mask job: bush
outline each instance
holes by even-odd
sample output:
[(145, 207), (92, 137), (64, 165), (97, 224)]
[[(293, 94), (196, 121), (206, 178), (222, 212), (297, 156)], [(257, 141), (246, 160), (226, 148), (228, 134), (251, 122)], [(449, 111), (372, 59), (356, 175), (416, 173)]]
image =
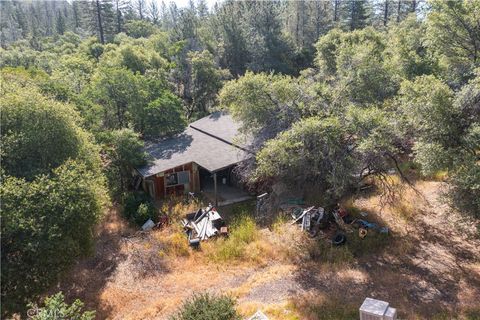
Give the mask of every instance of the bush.
[(241, 318), (235, 309), (235, 300), (228, 296), (221, 296), (206, 294), (195, 295), (184, 303), (177, 315), (173, 316), (170, 320), (236, 320)]
[(95, 311), (87, 311), (83, 312), (82, 310), (84, 306), (83, 302), (77, 299), (72, 303), (74, 304), (68, 305), (64, 300), (64, 296), (62, 292), (60, 292), (52, 296), (46, 298), (44, 303), (45, 307), (37, 308), (34, 304), (31, 308), (29, 314), (34, 313), (29, 319), (38, 320), (60, 319), (79, 320), (91, 320), (95, 319)]
[(150, 198), (146, 193), (142, 192), (132, 192), (124, 195), (124, 208), (123, 213), (126, 218), (130, 221), (140, 226), (144, 224), (148, 219), (152, 219), (156, 223), (157, 218), (155, 206)]
[(238, 217), (233, 221), (230, 232), (229, 238), (225, 240), (222, 239), (216, 242), (216, 251), (214, 255), (215, 260), (224, 261), (228, 261), (234, 259), (239, 259), (244, 257), (246, 252), (246, 248), (248, 244), (254, 241), (258, 238), (258, 230), (255, 221), (251, 216), (243, 215)]
[(85, 165), (73, 161), (69, 161), (63, 165), (55, 169), (51, 175), (42, 175), (30, 182), (14, 177), (4, 177), (0, 186), (0, 197), (2, 201), (1, 214), (1, 233), (2, 237), (1, 252), (1, 277), (2, 313), (22, 311), (27, 302), (34, 299), (57, 281), (59, 275), (66, 271), (77, 258), (91, 253), (93, 248), (93, 229), (103, 211), (105, 200), (103, 196), (105, 191), (100, 177), (88, 170)]
[(177, 256), (182, 256), (184, 257), (189, 255), (190, 253), (189, 246), (185, 236), (184, 232), (176, 232), (171, 235), (165, 238), (164, 239), (166, 245), (165, 250), (168, 255), (174, 256), (179, 257)]
[(476, 219), (480, 219), (480, 166), (472, 161), (471, 163), (466, 163), (451, 174), (450, 184), (451, 182), (451, 188), (447, 194), (451, 204), (461, 213), (467, 216), (470, 216)]

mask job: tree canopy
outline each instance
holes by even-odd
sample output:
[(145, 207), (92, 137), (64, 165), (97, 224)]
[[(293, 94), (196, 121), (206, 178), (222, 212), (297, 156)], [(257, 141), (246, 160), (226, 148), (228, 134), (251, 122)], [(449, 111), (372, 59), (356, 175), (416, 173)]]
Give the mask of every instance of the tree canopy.
[[(354, 191), (371, 175), (385, 185), (394, 171), (408, 183), (408, 178), (402, 171), (403, 162), (416, 162), (425, 178), (445, 172), (450, 203), (464, 213), (478, 218), (480, 210), (480, 65), (480, 4), (479, 0), (377, 1), (372, 0), (294, 1), (223, 1), (208, 9), (204, 1), (190, 1), (186, 7), (152, 1), (25, 1), (7, 0), (0, 2), (1, 138), (2, 256), (2, 316), (24, 310), (26, 303), (39, 297), (77, 259), (91, 251), (93, 239), (93, 229), (109, 201), (133, 200), (136, 222), (151, 216), (153, 207), (139, 206), (133, 194), (127, 194), (132, 181), (132, 167), (145, 164), (144, 142), (164, 138), (182, 132), (188, 123), (220, 109), (226, 110), (242, 123), (241, 132), (253, 142), (248, 147), (254, 155), (239, 168), (243, 181), (259, 191), (268, 191), (276, 181), (283, 181), (300, 191), (304, 185), (315, 186), (332, 203)], [(57, 295), (46, 304), (68, 310)]]

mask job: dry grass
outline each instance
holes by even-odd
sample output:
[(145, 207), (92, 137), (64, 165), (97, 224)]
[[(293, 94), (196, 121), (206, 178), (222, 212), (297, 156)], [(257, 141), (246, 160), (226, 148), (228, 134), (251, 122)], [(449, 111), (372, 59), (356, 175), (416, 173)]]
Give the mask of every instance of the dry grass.
[(335, 320), (340, 319), (345, 320), (354, 319), (358, 319), (358, 305), (346, 302), (342, 297), (339, 297), (314, 294), (306, 294), (306, 295), (292, 299), (292, 306), (294, 311), (299, 315), (299, 319), (310, 320)]
[(164, 250), (165, 254), (171, 257), (187, 257), (191, 254), (191, 250), (186, 240), (185, 234), (180, 232), (174, 232), (163, 239), (165, 249)]
[(265, 237), (265, 233), (258, 226), (253, 218), (247, 215), (237, 216), (231, 226), (229, 236), (225, 238), (212, 239), (206, 243), (202, 243), (202, 252), (208, 257), (210, 262), (221, 264), (233, 263), (231, 262), (258, 265), (264, 265), (276, 255), (277, 251), (269, 240)]
[[(85, 269), (76, 270), (76, 285), (81, 286), (92, 273), (108, 268), (113, 270), (94, 291), (86, 291), (87, 299), (80, 293), (74, 296), (86, 301), (89, 308), (98, 310), (99, 318), (128, 319), (167, 319), (191, 294), (204, 292), (233, 294), (238, 300), (238, 311), (247, 318), (260, 308), (270, 319), (296, 320), (301, 319), (358, 319), (358, 308), (364, 297), (373, 294), (388, 301), (398, 308), (402, 319), (450, 319), (455, 314), (460, 319), (478, 319), (478, 297), (480, 293), (477, 277), (480, 273), (478, 241), (459, 237), (463, 235), (454, 228), (446, 227), (433, 194), (427, 200), (437, 206), (429, 209), (427, 201), (405, 188), (402, 201), (383, 207), (380, 195), (375, 193), (345, 202), (349, 212), (353, 215), (389, 228), (391, 232), (387, 237), (372, 231), (362, 241), (356, 233), (347, 233), (347, 242), (345, 246), (333, 247), (325, 240), (309, 238), (297, 225), (291, 225), (289, 217), (279, 217), (267, 228), (257, 225), (250, 215), (252, 206), (230, 207), (230, 237), (202, 242), (200, 250), (191, 250), (181, 226), (177, 222), (179, 217), (198, 208), (195, 204), (172, 203), (164, 205), (163, 209), (171, 218), (172, 223), (164, 230), (151, 232), (145, 237), (111, 248), (115, 258), (105, 263), (103, 255), (96, 257), (92, 272), (92, 262), (85, 263)], [(433, 311), (431, 302), (420, 300), (427, 297), (429, 292), (437, 292), (454, 303), (440, 305)], [(416, 188), (426, 195), (439, 189), (438, 182), (416, 182)], [(107, 237), (125, 232), (112, 226), (111, 220), (106, 223)], [(432, 237), (420, 231), (438, 227)], [(462, 268), (449, 266), (450, 262), (459, 264)], [(367, 218), (360, 215), (361, 211), (368, 212)], [(427, 224), (418, 230), (420, 221)], [(437, 283), (440, 278), (448, 287)], [(476, 255), (476, 260), (470, 260), (469, 255)], [(445, 259), (437, 258), (440, 253)]]
[(442, 182), (447, 180), (448, 178), (448, 171), (442, 170), (444, 171), (438, 171), (431, 175), (429, 178), (434, 181), (442, 181)]
[(254, 314), (257, 310), (261, 310), (270, 320), (302, 320), (299, 314), (291, 302), (285, 301), (285, 302), (269, 304), (267, 305), (257, 302), (250, 302), (239, 305), (237, 309), (240, 314), (247, 318)]
[(160, 205), (160, 210), (163, 214), (167, 214), (170, 219), (170, 221), (174, 222), (178, 221), (183, 218), (186, 214), (197, 211), (199, 207), (203, 207), (207, 206), (199, 199), (196, 199), (192, 201), (185, 202), (185, 199), (182, 197), (173, 197), (165, 201)]

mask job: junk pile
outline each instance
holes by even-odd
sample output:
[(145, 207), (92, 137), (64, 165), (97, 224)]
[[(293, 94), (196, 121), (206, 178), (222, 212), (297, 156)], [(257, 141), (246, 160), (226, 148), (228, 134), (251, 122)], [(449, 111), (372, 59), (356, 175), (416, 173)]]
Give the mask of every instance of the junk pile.
[[(381, 227), (374, 223), (369, 222), (363, 219), (354, 219), (343, 209), (339, 206), (332, 211), (328, 212), (322, 207), (315, 208), (314, 206), (303, 208), (299, 206), (289, 206), (292, 218), (292, 224), (299, 224), (302, 230), (306, 232), (312, 237), (319, 236), (323, 238), (330, 239), (331, 243), (335, 245), (341, 245), (345, 243), (347, 239), (345, 232), (353, 232), (354, 227), (358, 229), (359, 238), (365, 238), (369, 230), (374, 230), (381, 233), (388, 233), (388, 227)], [(361, 213), (362, 217), (366, 217), (365, 213)]]
[(246, 320), (269, 320), (268, 318), (262, 311), (258, 310), (256, 313)]
[(226, 235), (228, 231), (225, 225), (225, 222), (215, 208), (211, 204), (206, 208), (202, 209), (202, 208), (195, 212), (187, 214), (185, 219), (182, 220), (182, 224), (187, 234), (189, 243), (193, 247), (197, 247), (200, 245), (200, 241), (204, 241), (219, 234)]

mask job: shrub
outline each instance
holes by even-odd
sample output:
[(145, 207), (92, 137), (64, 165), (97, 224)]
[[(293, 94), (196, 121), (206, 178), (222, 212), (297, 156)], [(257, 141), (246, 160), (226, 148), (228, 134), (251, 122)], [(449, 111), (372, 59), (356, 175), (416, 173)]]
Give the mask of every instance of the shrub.
[(146, 193), (142, 192), (132, 192), (125, 195), (124, 198), (124, 208), (123, 213), (126, 218), (130, 221), (140, 226), (144, 224), (148, 219), (157, 220), (156, 211), (155, 207), (152, 201)]
[(235, 240), (238, 244), (239, 242), (247, 244), (257, 239), (258, 235), (258, 231), (256, 223), (253, 217), (245, 215), (243, 215), (234, 220), (232, 224), (232, 230), (230, 238)]
[(64, 293), (60, 292), (52, 296), (46, 298), (44, 303), (44, 307), (39, 308), (34, 305), (30, 305), (34, 308), (30, 309), (29, 315), (30, 315), (29, 319), (38, 320), (60, 319), (79, 320), (91, 320), (95, 319), (95, 311), (87, 311), (83, 312), (82, 310), (84, 306), (83, 302), (77, 299), (70, 305), (65, 303), (63, 294)]
[(241, 215), (234, 220), (231, 227), (229, 238), (225, 240), (221, 239), (216, 244), (214, 258), (219, 261), (228, 261), (234, 259), (240, 259), (244, 257), (247, 245), (258, 238), (258, 230), (255, 221), (252, 217), (245, 215)]
[(0, 186), (0, 197), (2, 201), (1, 214), (1, 234), (2, 238), (1, 251), (1, 267), (2, 319), (5, 313), (20, 311), (24, 308), (27, 302), (34, 299), (57, 281), (59, 275), (66, 271), (74, 262), (79, 257), (89, 254), (93, 248), (93, 229), (103, 211), (105, 191), (99, 176), (87, 169), (85, 165), (71, 160), (55, 169), (51, 175), (40, 175), (30, 182), (14, 177), (4, 177)]
[(235, 300), (228, 296), (220, 295), (211, 295), (207, 293), (195, 295), (184, 303), (177, 315), (173, 316), (170, 320), (235, 320), (240, 319), (240, 317), (235, 309)]
[(184, 233), (180, 232), (175, 232), (170, 236), (165, 239), (165, 242), (166, 246), (165, 250), (168, 255), (177, 256), (188, 256), (190, 253), (189, 246)]

